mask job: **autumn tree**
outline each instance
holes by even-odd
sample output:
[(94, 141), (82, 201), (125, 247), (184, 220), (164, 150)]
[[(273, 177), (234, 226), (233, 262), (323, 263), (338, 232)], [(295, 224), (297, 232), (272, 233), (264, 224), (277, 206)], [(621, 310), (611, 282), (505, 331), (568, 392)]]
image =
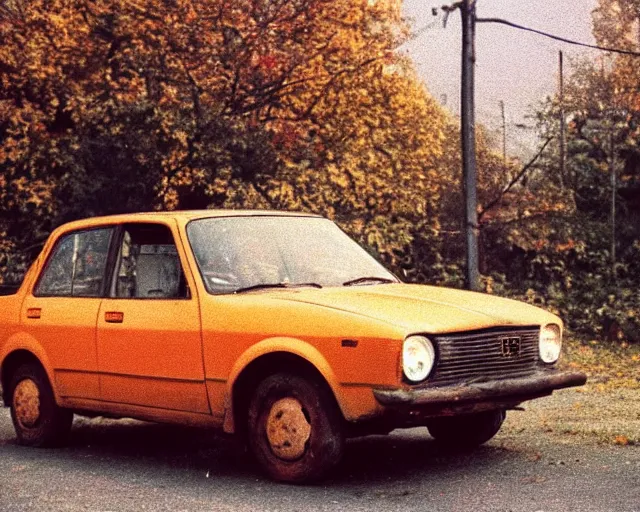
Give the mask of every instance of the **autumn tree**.
[[(569, 326), (589, 334), (616, 339), (639, 340), (640, 324), (637, 317), (640, 301), (637, 290), (640, 285), (640, 209), (640, 152), (638, 148), (640, 109), (638, 84), (640, 60), (628, 55), (601, 54), (598, 59), (574, 61), (572, 73), (567, 79), (564, 107), (567, 117), (567, 172), (566, 189), (573, 199), (574, 209), (557, 221), (549, 223), (552, 230), (547, 244), (533, 253), (528, 267), (538, 282), (546, 282), (546, 297), (557, 305), (569, 320)], [(599, 43), (606, 46), (639, 51), (639, 2), (628, 0), (600, 1), (594, 13), (594, 34)], [(557, 135), (559, 98), (550, 98), (536, 116), (543, 137)], [(551, 177), (557, 166), (557, 155), (550, 151), (542, 161), (542, 167)], [(611, 206), (615, 199), (615, 217)]]
[(0, 212), (0, 230), (9, 244), (32, 247), (58, 223), (82, 216), (157, 208), (262, 207), (314, 210), (336, 218), (361, 239), (379, 248), (392, 263), (411, 238), (410, 229), (433, 230), (438, 222), (439, 175), (434, 162), (440, 152), (443, 115), (413, 74), (409, 63), (395, 57), (394, 50), (407, 34), (397, 3), (337, 0), (175, 0), (93, 0), (3, 0), (0, 4)]

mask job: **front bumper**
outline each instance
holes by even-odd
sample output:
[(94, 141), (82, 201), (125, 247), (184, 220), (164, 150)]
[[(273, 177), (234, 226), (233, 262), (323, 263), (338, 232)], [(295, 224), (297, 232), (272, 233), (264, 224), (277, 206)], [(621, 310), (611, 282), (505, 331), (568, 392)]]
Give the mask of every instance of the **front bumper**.
[(452, 414), (492, 408), (513, 407), (524, 401), (543, 396), (550, 395), (554, 390), (582, 385), (586, 383), (587, 378), (584, 373), (573, 371), (542, 370), (532, 375), (526, 377), (480, 382), (474, 382), (458, 385), (427, 388), (399, 389), (374, 389), (373, 393), (379, 403), (388, 408), (418, 408), (425, 412), (430, 411), (434, 414)]

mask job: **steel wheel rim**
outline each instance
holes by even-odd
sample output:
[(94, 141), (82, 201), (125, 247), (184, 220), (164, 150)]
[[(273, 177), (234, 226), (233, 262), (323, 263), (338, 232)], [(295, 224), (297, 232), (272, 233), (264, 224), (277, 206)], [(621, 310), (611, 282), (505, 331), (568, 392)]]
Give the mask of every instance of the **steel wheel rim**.
[(32, 379), (24, 379), (18, 383), (14, 391), (13, 398), (13, 404), (15, 416), (19, 424), (25, 428), (34, 428), (40, 417), (40, 393), (37, 385)]
[(267, 439), (272, 453), (277, 457), (286, 461), (293, 461), (302, 457), (306, 451), (311, 434), (311, 425), (303, 405), (296, 398), (288, 397), (276, 401), (272, 406), (267, 417), (266, 429)]

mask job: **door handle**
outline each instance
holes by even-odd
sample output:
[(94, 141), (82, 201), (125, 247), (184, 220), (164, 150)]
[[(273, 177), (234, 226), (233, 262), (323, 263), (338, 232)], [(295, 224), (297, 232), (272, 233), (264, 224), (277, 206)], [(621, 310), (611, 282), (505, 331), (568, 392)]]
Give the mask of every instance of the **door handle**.
[(106, 312), (105, 313), (105, 322), (110, 323), (123, 323), (124, 317), (124, 313), (122, 312), (112, 311), (108, 311)]
[(26, 313), (26, 317), (29, 319), (40, 319), (41, 317), (41, 308), (28, 308)]

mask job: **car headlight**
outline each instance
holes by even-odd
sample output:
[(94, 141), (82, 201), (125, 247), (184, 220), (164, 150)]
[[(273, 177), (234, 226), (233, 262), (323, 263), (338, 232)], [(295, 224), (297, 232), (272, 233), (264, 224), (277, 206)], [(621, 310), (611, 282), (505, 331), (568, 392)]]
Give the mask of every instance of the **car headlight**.
[(559, 326), (555, 324), (547, 324), (540, 330), (539, 351), (540, 357), (542, 361), (549, 364), (554, 363), (558, 360), (561, 351), (562, 341), (561, 331)]
[(404, 340), (403, 346), (402, 361), (403, 371), (406, 378), (411, 382), (419, 382), (427, 378), (433, 368), (435, 360), (435, 351), (433, 345), (429, 339), (423, 336), (411, 336)]

